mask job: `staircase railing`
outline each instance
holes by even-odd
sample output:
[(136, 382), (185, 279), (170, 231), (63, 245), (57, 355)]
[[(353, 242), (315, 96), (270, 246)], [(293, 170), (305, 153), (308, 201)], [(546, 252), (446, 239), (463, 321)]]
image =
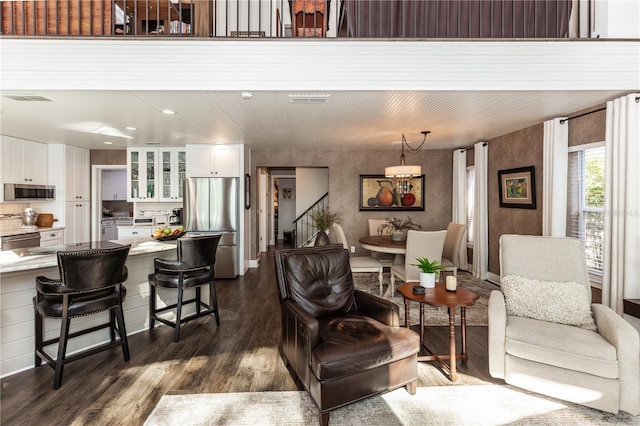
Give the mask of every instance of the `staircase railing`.
[(317, 233), (317, 229), (314, 222), (311, 218), (311, 214), (319, 210), (328, 208), (328, 192), (327, 192), (304, 212), (294, 220), (294, 232), (293, 239), (295, 247), (302, 247), (309, 246), (314, 239)]

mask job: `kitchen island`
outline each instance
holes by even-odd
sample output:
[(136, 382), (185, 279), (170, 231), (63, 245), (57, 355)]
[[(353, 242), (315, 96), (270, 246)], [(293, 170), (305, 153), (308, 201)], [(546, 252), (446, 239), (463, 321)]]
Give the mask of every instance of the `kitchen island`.
[[(35, 285), (37, 275), (59, 279), (56, 250), (63, 247), (42, 247), (40, 248), (0, 251), (0, 295), (2, 302), (0, 308), (0, 376), (4, 377), (34, 367), (34, 347), (35, 349), (33, 298), (36, 294)], [(126, 264), (128, 269), (128, 278), (125, 284), (127, 294), (123, 305), (127, 334), (131, 335), (148, 329), (148, 300), (149, 294), (148, 275), (153, 272), (154, 258), (159, 257), (170, 259), (176, 259), (175, 241), (158, 241), (140, 238), (115, 240), (111, 242), (124, 245), (132, 244)], [(108, 329), (73, 338), (69, 341), (67, 354), (71, 354), (76, 351), (108, 341)], [(71, 332), (81, 328), (87, 328), (106, 321), (108, 312), (73, 319), (71, 323)], [(56, 319), (46, 318), (44, 323), (45, 339), (57, 337), (60, 331), (60, 320)], [(163, 289), (158, 289), (158, 306), (175, 303), (177, 299), (177, 292)], [(51, 345), (46, 351), (55, 356), (58, 345)], [(85, 248), (81, 243), (64, 248), (80, 249)], [(184, 309), (185, 314), (193, 311)], [(89, 248), (92, 243), (84, 243)], [(136, 348), (131, 348), (133, 354)]]

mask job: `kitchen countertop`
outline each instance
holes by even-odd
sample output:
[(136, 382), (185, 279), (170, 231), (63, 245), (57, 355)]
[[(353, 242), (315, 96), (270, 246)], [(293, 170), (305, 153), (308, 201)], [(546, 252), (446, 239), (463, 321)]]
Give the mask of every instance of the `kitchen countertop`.
[[(32, 270), (57, 266), (57, 260), (56, 251), (64, 249), (63, 245), (59, 247), (46, 247), (0, 251), (0, 274), (5, 273)], [(158, 241), (151, 239), (134, 239), (124, 239), (114, 240), (106, 243), (114, 243), (124, 245), (131, 244), (129, 256), (160, 252), (171, 250), (175, 250), (176, 244), (176, 240), (164, 241)], [(82, 243), (72, 246), (82, 247)], [(84, 243), (88, 246), (95, 243)]]
[(62, 226), (53, 226), (51, 227), (39, 227), (36, 229), (30, 229), (14, 228), (0, 231), (0, 237), (10, 236), (23, 234), (34, 233), (44, 232), (54, 230), (59, 230), (65, 228)]

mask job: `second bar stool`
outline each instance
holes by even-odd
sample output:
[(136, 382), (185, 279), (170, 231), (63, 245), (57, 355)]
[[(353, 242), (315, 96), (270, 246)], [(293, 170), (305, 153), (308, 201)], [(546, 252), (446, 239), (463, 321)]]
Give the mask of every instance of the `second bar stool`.
[[(153, 329), (156, 320), (170, 326), (174, 327), (175, 331), (174, 341), (178, 343), (180, 334), (180, 324), (207, 315), (214, 314), (217, 327), (220, 324), (214, 278), (214, 268), (217, 248), (221, 235), (208, 235), (204, 236), (186, 237), (177, 239), (177, 261), (156, 258), (154, 262), (154, 273), (149, 275), (150, 294), (149, 305), (149, 330)], [(156, 287), (173, 288), (178, 290), (177, 303), (160, 308), (156, 307)], [(182, 318), (182, 306), (195, 302), (196, 310), (195, 314)], [(176, 319), (173, 323), (157, 314), (176, 308)], [(201, 287), (205, 285), (209, 285), (209, 304), (201, 302)], [(195, 288), (195, 298), (187, 300), (183, 300), (183, 293), (185, 288)]]

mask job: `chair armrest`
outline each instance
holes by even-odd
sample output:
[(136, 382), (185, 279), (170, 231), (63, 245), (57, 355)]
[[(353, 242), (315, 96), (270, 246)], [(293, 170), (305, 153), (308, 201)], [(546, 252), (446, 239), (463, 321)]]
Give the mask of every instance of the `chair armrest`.
[(284, 301), (282, 305), (283, 316), (286, 313), (291, 316), (295, 321), (295, 331), (305, 343), (306, 351), (309, 359), (312, 351), (320, 344), (319, 323), (317, 319), (306, 312), (296, 303), (289, 299)]
[(65, 287), (60, 279), (53, 279), (42, 276), (36, 276), (36, 284), (37, 292), (39, 293), (52, 295), (53, 294), (59, 295), (65, 292)]
[(357, 311), (375, 319), (380, 322), (389, 326), (396, 327), (400, 326), (399, 317), (399, 306), (393, 302), (359, 290), (355, 290), (355, 300)]
[(598, 333), (617, 349), (620, 389), (620, 409), (634, 415), (640, 414), (640, 367), (639, 363), (640, 343), (640, 338), (635, 328), (609, 307), (601, 304), (592, 304), (592, 310)]
[(488, 305), (488, 342), (489, 364), (489, 372), (492, 377), (504, 379), (505, 375), (505, 365), (506, 351), (505, 347), (506, 333), (506, 309), (504, 295), (500, 290), (493, 290), (490, 295)]

